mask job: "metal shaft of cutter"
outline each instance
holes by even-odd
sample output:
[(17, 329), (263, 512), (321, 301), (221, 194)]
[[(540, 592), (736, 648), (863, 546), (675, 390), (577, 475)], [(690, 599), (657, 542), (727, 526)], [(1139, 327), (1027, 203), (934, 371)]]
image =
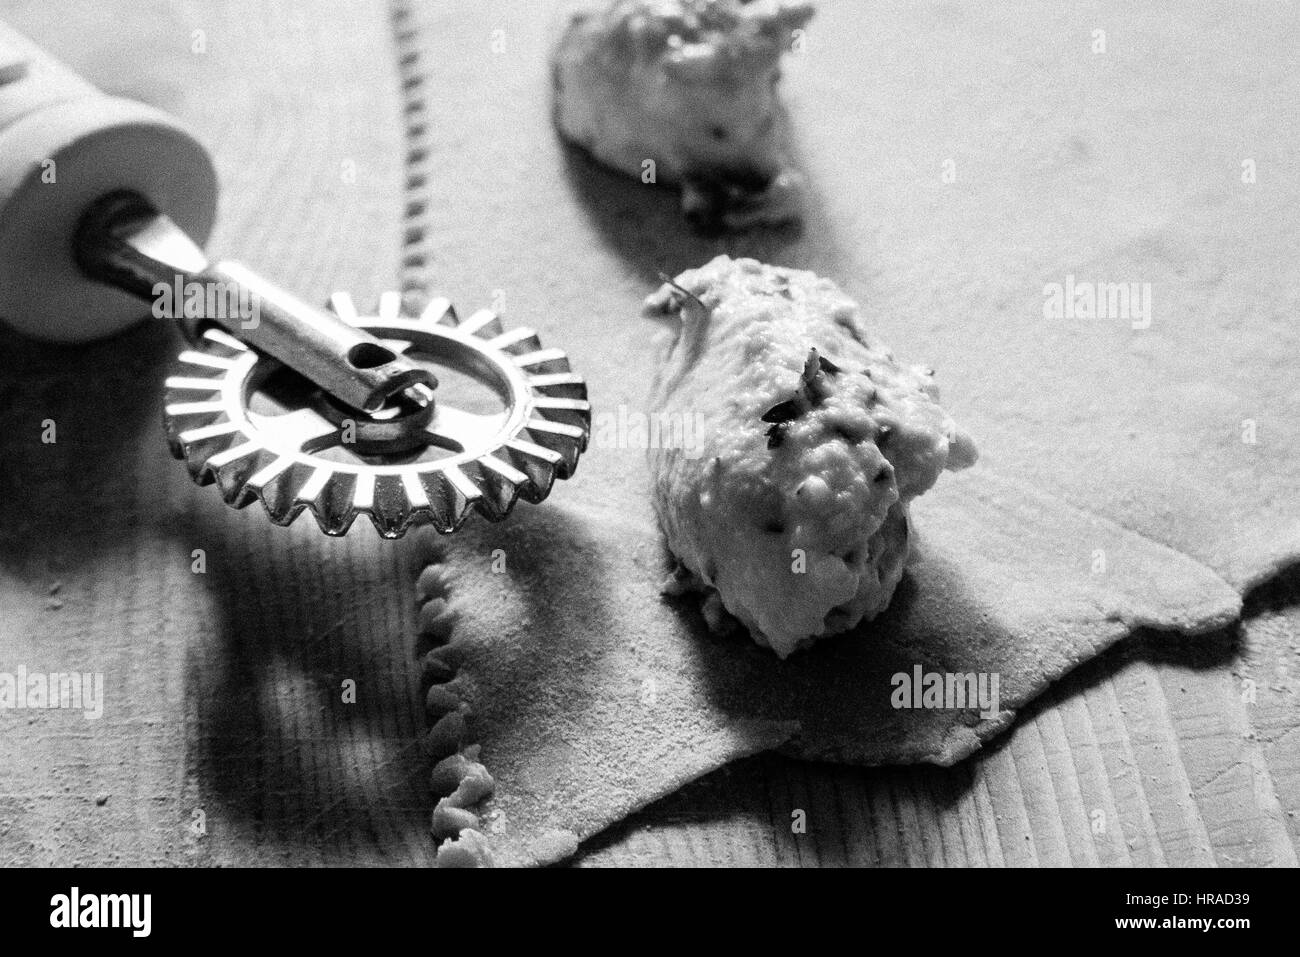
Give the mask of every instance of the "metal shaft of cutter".
[(155, 303), (161, 290), (198, 290), (201, 303), (211, 300), (227, 307), (213, 310), (187, 308), (173, 294), (170, 313), (192, 338), (200, 327), (215, 323), (240, 340), (286, 364), (349, 407), (373, 414), (395, 397), (418, 406), (430, 405), (437, 382), (430, 371), (387, 347), (381, 340), (326, 311), (312, 306), (236, 262), (210, 263), (203, 251), (177, 225), (137, 194), (125, 193), (105, 197), (87, 211), (76, 236), (74, 252), (78, 265), (88, 276)]

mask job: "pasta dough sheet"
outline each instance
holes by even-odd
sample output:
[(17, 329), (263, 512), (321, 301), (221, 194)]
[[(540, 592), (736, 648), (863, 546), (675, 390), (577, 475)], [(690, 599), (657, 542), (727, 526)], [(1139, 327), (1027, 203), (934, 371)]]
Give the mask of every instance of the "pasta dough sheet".
[[(1296, 299), (1294, 167), (1285, 137), (1294, 110), (1296, 22), (1281, 9), (1198, 3), (1180, 20), (1108, 3), (1108, 52), (1090, 50), (1097, 12), (1016, 4), (821, 4), (804, 53), (786, 58), (782, 90), (813, 196), (803, 231), (760, 231), (723, 242), (690, 235), (673, 192), (603, 168), (560, 142), (552, 127), (548, 28), (535, 3), (444, 3), (421, 11), (425, 58), (456, 79), (427, 100), (431, 128), (456, 133), (433, 141), (429, 162), (454, 174), (429, 179), (427, 202), (443, 213), (419, 247), (432, 285), (459, 303), (502, 289), (509, 321), (525, 321), (569, 353), (590, 384), (596, 419), (645, 411), (657, 360), (653, 323), (636, 315), (660, 279), (727, 253), (832, 276), (865, 308), (870, 328), (895, 349), (936, 367), (949, 413), (979, 440), (980, 466), (945, 479), (913, 505), (914, 556), (889, 609), (873, 623), (783, 662), (744, 639), (710, 639), (695, 608), (665, 601), (658, 589), (667, 567), (652, 510), (644, 449), (597, 442), (572, 480), (540, 509), (520, 510), (504, 528), (470, 527), (448, 556), (473, 735), (498, 786), (482, 824), (503, 860), (550, 860), (565, 841), (530, 850), (542, 832), (583, 837), (700, 773), (777, 741), (792, 754), (866, 762), (957, 759), (1005, 726), (1011, 714), (1051, 681), (1137, 627), (1199, 631), (1229, 622), (1244, 591), (1300, 557)], [(889, 706), (890, 679), (917, 663), (938, 671), (998, 671), (1002, 709), (995, 718)], [(1077, 281), (1151, 283), (1151, 319), (1047, 318), (1045, 287)], [(491, 546), (518, 556), (509, 575), (489, 575)], [(511, 68), (482, 39), (506, 24)], [(1242, 183), (1243, 142), (1267, 176)], [(1232, 56), (1223, 56), (1223, 18), (1233, 23)], [(851, 651), (874, 645), (875, 659), (853, 661)], [(1255, 422), (1254, 443), (1243, 442), (1243, 421)]]
[[(1009, 725), (1017, 710), (1057, 678), (1139, 627), (1174, 632), (1168, 640), (1228, 625), (1239, 612), (1239, 596), (1217, 576), (1175, 552), (1035, 492), (976, 470), (955, 475), (915, 505), (918, 536), (912, 565), (885, 615), (783, 662), (742, 636), (713, 636), (692, 603), (665, 597), (658, 590), (669, 566), (653, 516), (595, 515), (561, 503), (520, 511), (508, 526), (472, 523), (452, 541), (435, 543), (454, 623), (449, 644), (431, 653), (456, 673), (445, 686), (469, 708), (464, 743), (474, 742), (496, 783), (495, 795), (476, 809), (490, 853), (497, 864), (545, 864), (572, 854), (581, 840), (728, 761), (774, 747), (799, 756), (866, 764), (958, 761)], [(912, 675), (921, 671), (998, 675), (998, 710), (894, 707), (897, 674)], [(1109, 555), (1110, 574), (1092, 574), (1086, 553), (1043, 535), (1046, 527), (1095, 546)]]

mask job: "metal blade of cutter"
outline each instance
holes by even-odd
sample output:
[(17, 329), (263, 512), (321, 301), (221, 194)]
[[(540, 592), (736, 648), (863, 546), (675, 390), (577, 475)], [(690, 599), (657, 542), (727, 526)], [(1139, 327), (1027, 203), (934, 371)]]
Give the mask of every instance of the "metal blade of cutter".
[(160, 288), (196, 286), (220, 291), (220, 300), (245, 302), (250, 307), (236, 315), (175, 315), (193, 340), (204, 325), (216, 324), (247, 344), (283, 362), (346, 405), (370, 414), (378, 411), (396, 397), (402, 404), (423, 408), (433, 403), (437, 380), (429, 370), (394, 352), (371, 334), (305, 302), (237, 262), (210, 263), (201, 249), (174, 223), (137, 194), (126, 193), (107, 196), (87, 211), (77, 235), (75, 253), (79, 265), (88, 275), (153, 302)]

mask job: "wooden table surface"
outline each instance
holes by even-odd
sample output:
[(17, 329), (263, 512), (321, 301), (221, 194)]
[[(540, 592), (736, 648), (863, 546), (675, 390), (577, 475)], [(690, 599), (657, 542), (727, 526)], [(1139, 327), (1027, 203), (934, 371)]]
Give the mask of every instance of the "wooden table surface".
[[(178, 341), (152, 323), (114, 341), (79, 350), (50, 350), (0, 333), (0, 669), (100, 671), (107, 679), (105, 717), (96, 723), (56, 711), (0, 714), (0, 864), (427, 864), (431, 861), (419, 677), (412, 659), (414, 546), (382, 544), (369, 535), (329, 541), (306, 524), (272, 534), (260, 514), (230, 512), (170, 460), (158, 428), (159, 384)], [(1300, 838), (1300, 763), (1295, 672), (1300, 671), (1300, 575), (1294, 571), (1250, 595), (1244, 625), (1206, 642), (1139, 636), (1079, 669), (1040, 700), (993, 746), (955, 767), (857, 769), (760, 756), (718, 771), (587, 843), (579, 864), (1004, 865), (1296, 865)], [(420, 243), (407, 220), (397, 71), (388, 8), (378, 1), (97, 3), (92, 27), (72, 0), (2, 0), (0, 15), (106, 88), (155, 103), (189, 121), (214, 148), (225, 189), (215, 249), (252, 263), (318, 301), (335, 287), (377, 291), (397, 286)], [(349, 676), (380, 690), (346, 711), (332, 706), (340, 680)], [(58, 443), (40, 442), (41, 421), (58, 422)], [(206, 552), (206, 575), (192, 574), (193, 549)], [(794, 811), (806, 811), (807, 833), (791, 833)], [(103, 27), (104, 7), (116, 7), (115, 29)]]

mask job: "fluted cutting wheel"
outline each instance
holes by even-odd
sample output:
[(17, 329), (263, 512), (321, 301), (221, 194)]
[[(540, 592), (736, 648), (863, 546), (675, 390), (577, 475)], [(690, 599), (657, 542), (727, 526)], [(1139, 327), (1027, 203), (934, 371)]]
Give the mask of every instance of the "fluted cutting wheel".
[(547, 496), (555, 479), (571, 476), (590, 433), (590, 411), (583, 379), (571, 371), (567, 356), (559, 349), (543, 349), (533, 329), (504, 330), (497, 314), (484, 309), (461, 321), (446, 299), (433, 300), (417, 317), (402, 315), (402, 298), (395, 292), (382, 295), (377, 316), (360, 316), (347, 294), (332, 296), (332, 310), (433, 371), (440, 381), (431, 415), (416, 428), (394, 429), (394, 411), (370, 416), (338, 406), (328, 395), (282, 363), (256, 352), (221, 330), (210, 329), (179, 358), (176, 373), (166, 380), (165, 427), (174, 456), (184, 459), (196, 483), (217, 485), (225, 502), (238, 509), (260, 500), (274, 523), (286, 526), (308, 509), (327, 535), (344, 535), (360, 513), (368, 515), (383, 538), (398, 538), (414, 525), (429, 523), (445, 534), (455, 531), (473, 509), (492, 521), (504, 519), (519, 496), (535, 504)]

